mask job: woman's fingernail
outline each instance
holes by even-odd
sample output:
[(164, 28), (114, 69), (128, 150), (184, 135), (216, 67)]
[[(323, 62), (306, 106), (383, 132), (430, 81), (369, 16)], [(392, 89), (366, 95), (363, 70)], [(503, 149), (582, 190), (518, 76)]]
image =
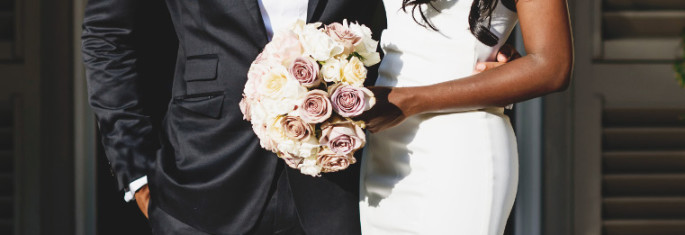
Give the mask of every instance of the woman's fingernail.
[(485, 70), (486, 66), (487, 65), (482, 64), (478, 64), (476, 67), (477, 72), (478, 71), (482, 71)]
[(507, 60), (507, 56), (503, 54), (500, 54), (498, 57), (499, 62), (506, 62)]

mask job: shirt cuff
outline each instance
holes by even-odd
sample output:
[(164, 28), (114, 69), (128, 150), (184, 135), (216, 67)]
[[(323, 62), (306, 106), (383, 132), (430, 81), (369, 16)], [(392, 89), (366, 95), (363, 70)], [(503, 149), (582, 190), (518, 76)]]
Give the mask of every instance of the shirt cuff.
[(135, 199), (134, 196), (137, 191), (144, 186), (148, 184), (147, 176), (144, 176), (130, 183), (128, 188), (129, 189), (125, 190), (124, 199), (127, 202), (133, 201)]

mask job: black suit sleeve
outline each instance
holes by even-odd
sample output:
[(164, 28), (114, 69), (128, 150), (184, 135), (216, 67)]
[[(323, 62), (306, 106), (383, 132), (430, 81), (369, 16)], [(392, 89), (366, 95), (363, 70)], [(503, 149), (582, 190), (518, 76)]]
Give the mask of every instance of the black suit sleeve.
[(140, 0), (90, 0), (86, 7), (83, 26), (82, 43), (82, 48), (88, 84), (89, 102), (96, 116), (103, 145), (112, 170), (115, 174), (120, 189), (124, 189), (132, 181), (146, 175), (154, 162), (156, 151), (159, 147), (159, 136), (153, 125), (152, 117), (143, 106), (144, 78), (137, 68), (138, 52), (134, 38), (136, 31), (135, 27), (136, 15), (141, 9)]

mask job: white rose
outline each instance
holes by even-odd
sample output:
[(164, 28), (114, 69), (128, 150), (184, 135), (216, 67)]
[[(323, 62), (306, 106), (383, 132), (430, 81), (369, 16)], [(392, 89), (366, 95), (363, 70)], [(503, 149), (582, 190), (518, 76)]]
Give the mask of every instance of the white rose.
[(315, 157), (311, 157), (313, 158), (305, 158), (303, 162), (300, 165), (300, 170), (302, 174), (313, 176), (320, 176), (320, 175), (322, 168), (321, 166), (317, 165), (317, 161)]
[(254, 132), (260, 140), (260, 143), (261, 147), (267, 150), (272, 151), (274, 150), (274, 142), (269, 136), (267, 132), (267, 126), (263, 124), (255, 124), (253, 123), (252, 127)]
[(371, 30), (367, 27), (363, 25), (360, 25), (356, 23), (350, 23), (349, 27), (351, 31), (358, 35), (362, 36), (362, 42), (355, 47), (355, 51), (360, 54), (370, 53), (372, 52), (376, 52), (377, 47), (378, 43), (377, 41), (373, 40)]
[(292, 104), (286, 103), (281, 99), (263, 99), (261, 102), (263, 109), (265, 113), (265, 116), (267, 119), (276, 117), (280, 115), (284, 115), (294, 110), (295, 108), (295, 104)]
[(355, 51), (361, 56), (365, 66), (372, 66), (380, 62), (380, 55), (377, 51), (378, 41), (373, 40), (371, 30), (366, 26), (355, 23), (351, 23), (349, 27), (351, 31), (358, 35), (362, 35), (362, 42), (355, 47)]
[(250, 111), (251, 121), (253, 125), (259, 125), (263, 124), (267, 122), (268, 114), (267, 110), (263, 106), (262, 102), (253, 102), (250, 106)]
[(288, 112), (295, 110), (295, 106), (301, 104), (305, 97), (308, 91), (307, 88), (303, 87), (298, 81), (293, 78), (288, 80), (282, 90), (281, 105), (288, 106), (289, 110)]
[(362, 62), (356, 57), (352, 57), (344, 67), (343, 70), (343, 76), (341, 82), (347, 84), (357, 86), (362, 86), (366, 78), (367, 74), (367, 70)]
[(319, 22), (307, 24), (304, 20), (299, 19), (291, 25), (289, 29), (293, 32), (301, 36), (305, 31), (312, 30), (316, 30), (323, 24)]
[(277, 147), (279, 151), (288, 153), (293, 154), (297, 153), (298, 147), (299, 147), (297, 143), (295, 141), (288, 139), (282, 139), (278, 142), (278, 146)]
[(342, 78), (342, 70), (346, 62), (335, 59), (330, 59), (323, 63), (321, 70), (321, 74), (325, 82), (340, 82)]
[(319, 145), (318, 141), (314, 135), (310, 139), (304, 142), (300, 143), (300, 145), (298, 148), (298, 156), (301, 157), (305, 158), (316, 157), (318, 153), (320, 148), (320, 143)]
[(368, 52), (366, 53), (359, 53), (362, 58), (363, 58), (362, 61), (363, 62), (365, 66), (369, 67), (374, 65), (380, 62), (381, 61), (380, 54), (377, 52)]
[(344, 47), (339, 43), (334, 40), (321, 30), (317, 29), (305, 28), (300, 36), (300, 40), (304, 49), (304, 54), (310, 56), (318, 61), (325, 61), (337, 55), (342, 53), (344, 51)]

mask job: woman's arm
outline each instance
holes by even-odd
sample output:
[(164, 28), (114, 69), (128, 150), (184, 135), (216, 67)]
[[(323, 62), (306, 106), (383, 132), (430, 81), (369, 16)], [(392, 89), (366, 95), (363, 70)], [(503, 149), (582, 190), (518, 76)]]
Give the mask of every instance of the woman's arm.
[(565, 0), (518, 0), (517, 7), (520, 24), (527, 55), (504, 65), (464, 78), (427, 86), (390, 88), (386, 87), (373, 87), (369, 88), (377, 95), (377, 105), (360, 118), (367, 122), (367, 128), (374, 133), (401, 123), (406, 117), (417, 114), (431, 112), (452, 112), (473, 110), (488, 107), (504, 106), (558, 91), (563, 91), (568, 86), (573, 65), (573, 46), (567, 4)]

